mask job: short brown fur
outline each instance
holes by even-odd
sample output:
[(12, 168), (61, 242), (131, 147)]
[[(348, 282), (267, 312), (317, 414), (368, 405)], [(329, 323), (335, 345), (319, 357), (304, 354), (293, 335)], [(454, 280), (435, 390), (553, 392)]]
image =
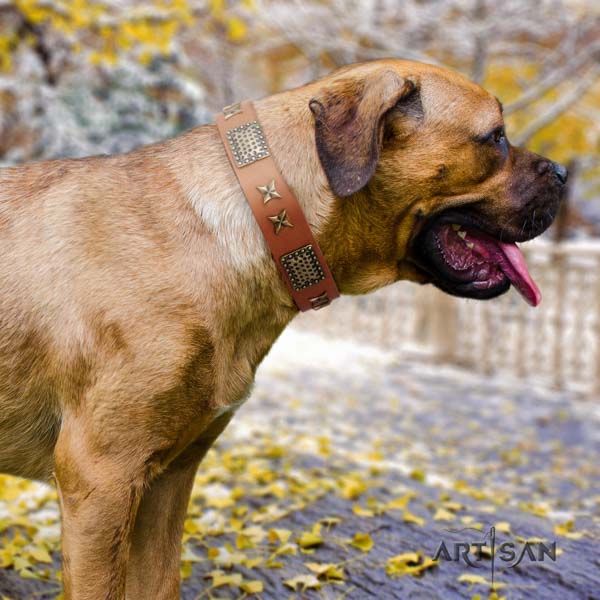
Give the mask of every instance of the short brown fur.
[[(249, 392), (258, 364), (297, 311), (280, 279), (230, 167), (215, 127), (211, 125), (125, 155), (45, 162), (0, 170), (0, 449), (0, 471), (46, 480), (55, 474), (61, 503), (65, 599), (177, 599), (180, 542), (187, 503), (198, 463)], [(471, 138), (503, 121), (496, 100), (476, 85), (451, 72), (428, 65), (390, 59), (350, 66), (302, 87), (254, 103), (278, 167), (297, 196), (342, 293), (364, 293), (399, 280), (428, 281), (411, 256), (414, 238), (422, 222), (440, 210), (488, 198), (482, 210), (506, 229), (517, 228), (522, 186), (538, 184), (530, 164), (538, 158), (514, 149), (503, 164), (475, 150)]]

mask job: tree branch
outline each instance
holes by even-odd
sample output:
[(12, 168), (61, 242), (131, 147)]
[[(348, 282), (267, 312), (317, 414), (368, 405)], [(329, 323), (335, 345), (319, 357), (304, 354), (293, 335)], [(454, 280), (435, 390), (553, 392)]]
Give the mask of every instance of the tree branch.
[(540, 98), (547, 92), (561, 83), (576, 76), (578, 71), (596, 56), (600, 51), (600, 40), (598, 42), (591, 44), (583, 51), (575, 55), (572, 60), (568, 62), (563, 66), (550, 72), (535, 85), (531, 87), (525, 92), (515, 101), (507, 105), (504, 110), (504, 115), (509, 115), (522, 109)]
[(552, 122), (579, 100), (597, 81), (600, 76), (600, 65), (594, 65), (579, 81), (570, 91), (562, 95), (561, 98), (535, 120), (517, 136), (516, 145), (521, 145), (525, 144), (539, 131)]

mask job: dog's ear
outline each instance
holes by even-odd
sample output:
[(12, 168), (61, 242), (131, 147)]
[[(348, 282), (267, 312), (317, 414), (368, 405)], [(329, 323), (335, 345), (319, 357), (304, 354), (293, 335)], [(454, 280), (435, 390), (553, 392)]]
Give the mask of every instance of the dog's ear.
[(412, 98), (417, 92), (415, 83), (400, 76), (392, 70), (388, 70), (364, 79), (346, 78), (335, 81), (318, 95), (310, 100), (309, 107), (315, 118), (315, 136), (318, 155), (333, 192), (340, 197), (348, 196), (364, 187), (375, 172), (382, 142), (384, 118), (387, 112), (405, 99)]

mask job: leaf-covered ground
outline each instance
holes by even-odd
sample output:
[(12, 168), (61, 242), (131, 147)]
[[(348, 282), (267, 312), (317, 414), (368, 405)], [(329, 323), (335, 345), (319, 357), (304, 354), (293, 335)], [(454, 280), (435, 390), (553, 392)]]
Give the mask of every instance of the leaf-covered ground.
[[(254, 392), (200, 468), (186, 524), (185, 546), (181, 564), (184, 600), (219, 598), (432, 599), (585, 599), (600, 598), (600, 459), (600, 413), (596, 401), (571, 394), (544, 391), (522, 383), (473, 376), (461, 371), (402, 360), (377, 351), (290, 330), (283, 336), (260, 369)], [(60, 594), (58, 515), (55, 492), (46, 486), (0, 475), (0, 599), (55, 598)], [(491, 555), (487, 545), (479, 556), (472, 545), (469, 555), (474, 564), (432, 559), (442, 539), (452, 554), (454, 542), (481, 542), (491, 526), (496, 526), (496, 544), (513, 541), (518, 553), (527, 541), (533, 550), (556, 541), (557, 560), (532, 561), (528, 555), (513, 569), (495, 553), (495, 588), (491, 590)]]

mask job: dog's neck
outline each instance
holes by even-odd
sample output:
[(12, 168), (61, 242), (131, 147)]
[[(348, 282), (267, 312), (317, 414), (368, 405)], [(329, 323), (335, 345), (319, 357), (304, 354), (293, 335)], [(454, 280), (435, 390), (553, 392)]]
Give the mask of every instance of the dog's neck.
[[(209, 247), (201, 259), (212, 264), (199, 266), (204, 281), (199, 282), (206, 299), (202, 314), (212, 315), (213, 335), (230, 346), (230, 354), (244, 356), (252, 373), (277, 337), (298, 311), (283, 283), (256, 221), (228, 160), (216, 126), (204, 126), (170, 141), (165, 148), (170, 165), (207, 234), (205, 242)], [(318, 159), (314, 140), (312, 116), (308, 108), (308, 97), (305, 103), (291, 96), (283, 101), (281, 95), (255, 102), (255, 108), (267, 138), (270, 150), (278, 168), (297, 197), (317, 242), (335, 202)], [(231, 374), (224, 373), (224, 379), (231, 379)]]
[(323, 229), (334, 206), (334, 197), (318, 158), (314, 135), (314, 127), (313, 116), (308, 107), (310, 93), (302, 97), (297, 94), (282, 94), (266, 98), (255, 103), (256, 110), (278, 168), (297, 197), (313, 233), (319, 242)]
[[(204, 126), (174, 140), (186, 145), (186, 156), (192, 159), (184, 164), (176, 164), (178, 172), (186, 171), (186, 195), (203, 223), (220, 243), (235, 269), (241, 272), (269, 257), (269, 251), (233, 171), (229, 164), (215, 126)], [(273, 159), (297, 198), (314, 235), (318, 242), (335, 201), (318, 158), (314, 140), (312, 116), (308, 107), (308, 101), (291, 94), (286, 99), (281, 94), (253, 102), (266, 136)]]
[[(193, 268), (198, 297), (202, 303), (199, 313), (205, 316), (214, 341), (220, 346), (216, 355), (225, 359), (216, 367), (218, 384), (232, 389), (217, 391), (217, 397), (240, 400), (247, 392), (256, 368), (277, 338), (298, 311), (282, 280), (258, 225), (230, 164), (216, 126), (201, 127), (159, 146), (160, 153), (169, 166), (180, 186), (187, 207), (191, 205), (199, 219), (201, 235), (193, 242), (199, 257)], [(382, 264), (357, 225), (364, 221), (363, 207), (369, 204), (357, 198), (339, 200), (333, 195), (317, 154), (313, 117), (308, 107), (312, 89), (308, 85), (303, 94), (282, 94), (257, 101), (254, 105), (278, 169), (296, 196), (340, 290), (347, 293), (363, 293), (397, 280), (396, 263)], [(335, 303), (323, 310), (335, 311)]]

